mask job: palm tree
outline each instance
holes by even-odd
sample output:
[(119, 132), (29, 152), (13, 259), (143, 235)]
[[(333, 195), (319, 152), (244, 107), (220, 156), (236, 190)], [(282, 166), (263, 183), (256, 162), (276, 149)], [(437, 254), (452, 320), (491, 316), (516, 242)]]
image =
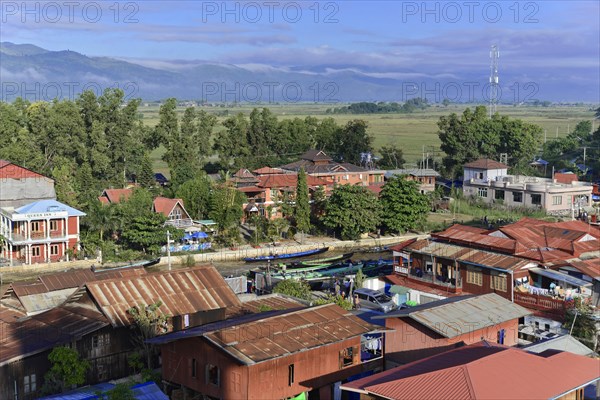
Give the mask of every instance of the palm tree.
[(113, 204), (103, 205), (100, 201), (96, 201), (91, 204), (89, 212), (84, 221), (91, 231), (96, 231), (99, 233), (100, 241), (104, 242), (104, 233), (113, 231), (118, 227), (119, 219), (116, 210), (116, 206)]

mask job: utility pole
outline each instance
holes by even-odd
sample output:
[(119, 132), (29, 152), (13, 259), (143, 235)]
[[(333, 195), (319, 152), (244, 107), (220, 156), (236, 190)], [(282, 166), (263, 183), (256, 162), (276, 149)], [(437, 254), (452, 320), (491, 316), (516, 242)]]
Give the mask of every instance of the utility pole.
[(171, 243), (170, 236), (170, 232), (171, 231), (167, 230), (167, 248), (168, 266), (168, 270), (171, 271), (171, 260), (170, 243)]

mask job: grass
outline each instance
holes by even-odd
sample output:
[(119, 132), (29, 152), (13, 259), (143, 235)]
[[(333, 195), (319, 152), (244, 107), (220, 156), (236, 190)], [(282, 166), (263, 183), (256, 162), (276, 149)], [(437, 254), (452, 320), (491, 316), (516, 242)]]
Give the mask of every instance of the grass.
[[(319, 118), (332, 117), (340, 126), (353, 119), (362, 119), (368, 121), (370, 134), (374, 137), (374, 146), (376, 150), (386, 144), (394, 144), (403, 149), (407, 163), (416, 164), (422, 157), (423, 147), (434, 146), (434, 158), (440, 159), (443, 155), (439, 149), (440, 142), (437, 133), (437, 122), (440, 117), (452, 113), (461, 114), (466, 107), (475, 107), (475, 105), (456, 104), (447, 107), (435, 106), (409, 114), (340, 114), (334, 115), (325, 113), (332, 104), (263, 104), (255, 107), (268, 107), (280, 119), (311, 116)], [(592, 107), (586, 106), (517, 107), (499, 104), (498, 113), (539, 125), (546, 131), (547, 140), (565, 136), (580, 121), (593, 119)], [(203, 107), (207, 112), (217, 114), (226, 110), (232, 115), (242, 112), (248, 115), (255, 106), (251, 105), (241, 105), (237, 107), (224, 108), (220, 107)], [(140, 110), (147, 125), (154, 126), (158, 121), (158, 106), (141, 106)], [(169, 172), (166, 164), (160, 160), (164, 149), (157, 149), (152, 155), (156, 171)], [(184, 108), (180, 107), (177, 111), (183, 115)], [(223, 121), (227, 116), (218, 116), (219, 121)], [(332, 106), (339, 107), (343, 104), (336, 104)], [(219, 124), (218, 129), (224, 129)]]

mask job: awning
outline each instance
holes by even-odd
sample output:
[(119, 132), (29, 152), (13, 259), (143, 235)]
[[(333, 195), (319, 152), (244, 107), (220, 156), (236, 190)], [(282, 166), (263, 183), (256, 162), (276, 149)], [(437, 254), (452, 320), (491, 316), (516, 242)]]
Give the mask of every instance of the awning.
[(389, 292), (395, 294), (404, 295), (410, 292), (411, 289), (403, 286), (397, 285), (392, 285), (389, 290)]
[(573, 286), (579, 287), (586, 286), (591, 286), (592, 283), (557, 271), (548, 269), (537, 268), (533, 268), (529, 271), (538, 274), (560, 282), (565, 282)]

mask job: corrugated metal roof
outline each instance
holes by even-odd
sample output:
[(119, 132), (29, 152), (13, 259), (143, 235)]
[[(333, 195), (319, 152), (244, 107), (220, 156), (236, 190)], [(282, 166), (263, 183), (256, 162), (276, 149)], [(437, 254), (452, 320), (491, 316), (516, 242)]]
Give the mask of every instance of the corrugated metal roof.
[(501, 347), (484, 342), (449, 351), (377, 374), (344, 384), (341, 389), (361, 392), (392, 399), (541, 399), (556, 398), (600, 378), (600, 361), (564, 352), (537, 355), (515, 348)]
[(563, 351), (584, 356), (591, 356), (595, 354), (592, 350), (570, 335), (566, 334), (550, 339), (546, 340), (526, 346), (524, 350), (535, 353), (541, 353), (547, 350), (556, 350)]
[(139, 276), (93, 282), (86, 285), (89, 292), (113, 326), (128, 326), (132, 322), (127, 310), (140, 305), (148, 305), (160, 301), (164, 304), (160, 307), (161, 312), (170, 316), (176, 316), (240, 305), (240, 301), (212, 264), (188, 269), (161, 272)]
[(41, 213), (51, 211), (66, 211), (68, 214), (68, 216), (85, 216), (85, 213), (55, 200), (38, 200), (40, 201), (33, 202), (15, 209), (16, 212), (20, 214), (37, 213)]
[(368, 323), (358, 317), (334, 304), (325, 305), (294, 311), (271, 317), (220, 329), (203, 335), (208, 340), (242, 363), (247, 365), (257, 363), (301, 351), (341, 341), (371, 332), (380, 331), (381, 327)]
[(532, 314), (532, 312), (494, 293), (482, 295), (463, 298), (451, 298), (436, 302), (429, 303), (418, 307), (405, 309), (398, 312), (390, 313), (379, 318), (408, 317), (447, 338), (452, 338), (521, 317)]
[(503, 270), (514, 270), (523, 267), (532, 263), (531, 261), (522, 258), (476, 249), (424, 239), (415, 242), (405, 247), (407, 250), (438, 257), (467, 262), (491, 268)]
[(464, 164), (464, 167), (468, 168), (483, 169), (487, 170), (496, 169), (506, 169), (509, 167), (504, 164), (494, 160), (485, 158), (483, 158)]
[(58, 345), (68, 343), (85, 335), (100, 329), (108, 325), (108, 321), (98, 310), (75, 303), (69, 303), (31, 317), (22, 318), (11, 321), (0, 320), (0, 366), (17, 360), (31, 354), (35, 354)]

